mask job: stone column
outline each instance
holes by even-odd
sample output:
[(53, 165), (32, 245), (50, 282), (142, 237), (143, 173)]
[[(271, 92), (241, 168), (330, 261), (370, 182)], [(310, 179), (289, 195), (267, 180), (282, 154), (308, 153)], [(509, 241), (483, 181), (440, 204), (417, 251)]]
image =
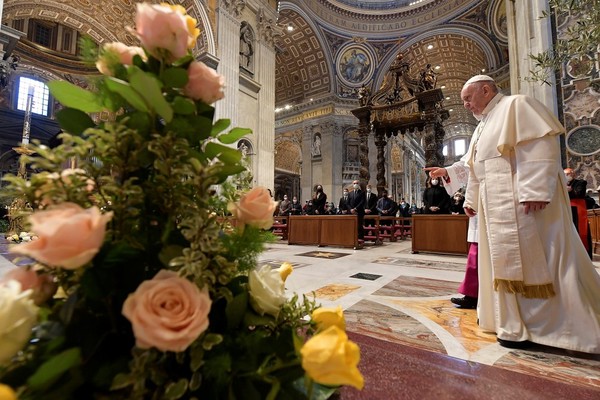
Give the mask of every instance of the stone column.
[(312, 196), (313, 172), (312, 151), (311, 153), (313, 133), (313, 126), (308, 125), (303, 127), (302, 136), (302, 172), (300, 186), (301, 184), (302, 201), (309, 200)]
[(387, 188), (385, 164), (386, 164), (385, 155), (386, 138), (385, 137), (385, 130), (381, 129), (377, 129), (375, 133), (375, 144), (377, 151), (377, 176), (376, 174), (377, 184), (376, 182), (377, 188), (378, 196), (380, 196), (382, 191)]
[(369, 152), (368, 141), (370, 130), (370, 111), (368, 107), (362, 107), (358, 109), (352, 110), (352, 114), (356, 116), (359, 120), (358, 127), (358, 132), (360, 141), (359, 148), (360, 171), (359, 178), (361, 184), (367, 185), (370, 179), (369, 164)]
[(257, 130), (255, 134), (257, 142), (257, 171), (256, 181), (258, 185), (270, 188), (274, 188), (274, 171), (275, 167), (274, 158), (275, 120), (275, 57), (274, 34), (272, 27), (275, 23), (275, 10), (260, 8), (257, 17), (258, 38), (256, 47), (255, 68), (257, 79), (261, 86), (258, 95), (258, 113)]
[(230, 119), (233, 127), (237, 126), (239, 86), (239, 35), (241, 22), (238, 19), (245, 6), (245, 0), (227, 0), (225, 1), (219, 1), (216, 11), (218, 23), (217, 24), (217, 34), (218, 50), (220, 61), (216, 71), (225, 78), (224, 99), (215, 103), (215, 121), (221, 118)]
[[(548, 9), (547, 0), (534, 0), (526, 1), (506, 0), (508, 29), (511, 94), (526, 94), (536, 98), (557, 114), (557, 106), (554, 87), (538, 82), (529, 82), (524, 79), (531, 75), (529, 71), (534, 69), (534, 62), (528, 55), (541, 53), (552, 47), (552, 30), (550, 18), (539, 18), (544, 10)], [(550, 76), (551, 83), (555, 83), (554, 76)]]

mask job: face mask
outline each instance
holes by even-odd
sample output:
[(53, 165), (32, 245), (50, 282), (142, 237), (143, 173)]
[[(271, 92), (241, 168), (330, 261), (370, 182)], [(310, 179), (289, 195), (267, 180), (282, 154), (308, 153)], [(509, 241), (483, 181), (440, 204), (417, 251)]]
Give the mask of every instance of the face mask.
[(437, 179), (433, 179), (431, 182), (432, 185), (436, 185), (438, 184), (438, 180)]
[(354, 189), (359, 189), (360, 185), (359, 187), (359, 184), (355, 184), (353, 185)]
[(295, 203), (297, 203), (297, 200), (295, 199), (292, 201)]
[(346, 197), (347, 197), (348, 193), (349, 192), (343, 192), (343, 196)]
[(287, 196), (284, 196), (284, 200), (288, 200)]
[(571, 176), (567, 176), (566, 178), (568, 182), (571, 182), (573, 179), (573, 177)]
[(371, 193), (371, 189), (367, 189), (367, 193), (370, 194)]

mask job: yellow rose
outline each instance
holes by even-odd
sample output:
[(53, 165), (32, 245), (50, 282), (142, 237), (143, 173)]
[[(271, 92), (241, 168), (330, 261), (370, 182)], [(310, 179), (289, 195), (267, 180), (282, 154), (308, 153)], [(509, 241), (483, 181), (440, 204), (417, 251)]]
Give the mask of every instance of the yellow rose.
[(336, 326), (343, 331), (345, 331), (345, 320), (342, 308), (339, 306), (336, 308), (328, 308), (322, 307), (317, 309), (313, 311), (312, 316), (312, 320), (317, 323), (319, 330), (325, 330), (331, 326)]
[(272, 199), (268, 190), (263, 187), (256, 187), (241, 197), (237, 203), (229, 203), (228, 209), (236, 219), (241, 227), (246, 224), (263, 229), (270, 229), (273, 223), (273, 213), (277, 204)]
[(5, 364), (26, 345), (31, 333), (31, 330), (36, 322), (38, 309), (31, 298), (31, 290), (21, 291), (21, 284), (15, 280), (11, 280), (0, 286), (0, 365)]
[(0, 400), (17, 400), (17, 397), (15, 392), (10, 386), (3, 384), (0, 383)]
[(349, 385), (361, 390), (364, 386), (364, 379), (357, 367), (360, 359), (360, 352), (358, 346), (349, 340), (345, 332), (336, 326), (332, 326), (314, 336), (306, 342), (300, 351), (302, 356), (302, 366), (310, 378), (316, 382), (325, 385), (332, 386)]
[(286, 301), (284, 281), (281, 276), (278, 270), (274, 270), (268, 264), (263, 266), (250, 272), (248, 283), (250, 295), (250, 302), (255, 311), (261, 315), (268, 314), (277, 317), (280, 311), (281, 307)]
[(277, 271), (279, 272), (281, 279), (285, 282), (288, 276), (293, 272), (293, 268), (292, 264), (288, 262), (284, 262), (278, 269)]

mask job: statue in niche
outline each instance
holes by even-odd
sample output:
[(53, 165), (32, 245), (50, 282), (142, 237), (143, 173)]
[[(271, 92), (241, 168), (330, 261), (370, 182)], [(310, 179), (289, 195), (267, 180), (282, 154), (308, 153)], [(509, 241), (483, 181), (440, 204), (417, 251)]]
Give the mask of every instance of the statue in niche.
[(246, 68), (250, 68), (252, 64), (253, 54), (254, 54), (253, 41), (253, 37), (252, 32), (248, 23), (242, 22), (240, 30), (240, 45), (239, 54), (240, 58), (239, 61), (240, 65)]
[(317, 132), (314, 136), (312, 146), (312, 156), (315, 157), (321, 157), (321, 134)]

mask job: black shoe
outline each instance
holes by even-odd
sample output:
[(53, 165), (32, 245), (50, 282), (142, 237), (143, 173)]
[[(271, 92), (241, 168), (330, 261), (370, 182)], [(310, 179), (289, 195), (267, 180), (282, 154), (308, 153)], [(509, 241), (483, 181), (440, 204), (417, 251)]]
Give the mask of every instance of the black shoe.
[(465, 296), (461, 298), (454, 297), (449, 300), (454, 304), (458, 306), (458, 308), (470, 309), (474, 309), (477, 307), (478, 299), (475, 297)]
[(513, 341), (497, 338), (497, 342), (503, 347), (513, 349), (524, 349), (529, 348), (532, 344), (533, 343), (527, 340), (523, 341)]

